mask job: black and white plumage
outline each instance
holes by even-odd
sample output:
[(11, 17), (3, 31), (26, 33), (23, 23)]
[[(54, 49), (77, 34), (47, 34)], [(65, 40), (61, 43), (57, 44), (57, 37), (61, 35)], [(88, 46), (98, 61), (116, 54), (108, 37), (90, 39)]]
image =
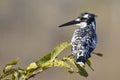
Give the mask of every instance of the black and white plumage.
[(72, 46), (71, 50), (72, 48), (72, 53), (75, 57), (76, 63), (82, 65), (80, 66), (84, 66), (86, 61), (87, 61), (88, 58), (90, 58), (92, 52), (95, 48), (97, 43), (96, 26), (95, 17), (97, 16), (91, 13), (82, 13), (81, 16), (80, 16), (74, 20), (61, 25), (59, 27), (67, 26), (70, 25), (75, 24), (80, 27), (75, 30), (71, 41)]

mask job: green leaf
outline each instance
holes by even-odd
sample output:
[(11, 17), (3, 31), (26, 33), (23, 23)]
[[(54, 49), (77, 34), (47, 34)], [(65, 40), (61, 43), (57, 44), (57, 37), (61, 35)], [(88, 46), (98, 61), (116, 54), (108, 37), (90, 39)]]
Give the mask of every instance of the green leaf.
[[(40, 67), (41, 69), (44, 64), (44, 69), (49, 68), (47, 67), (54, 64), (50, 62), (53, 62), (56, 57), (65, 49), (69, 46), (70, 46), (70, 43), (69, 42), (65, 42), (61, 44), (54, 48), (53, 51), (49, 53), (40, 59), (35, 62), (30, 64), (27, 68), (26, 71), (27, 69), (27, 73), (28, 75), (38, 69), (39, 69)], [(39, 68), (38, 68), (38, 67), (39, 67)]]
[(36, 64), (40, 66), (42, 64), (50, 60), (52, 61), (65, 49), (70, 46), (70, 43), (69, 42), (65, 42), (61, 44), (56, 47), (55, 47), (53, 51), (46, 55), (42, 58), (37, 61), (36, 60)]
[(8, 76), (9, 75), (13, 74), (15, 70), (16, 69), (10, 69), (6, 71), (5, 71), (0, 75), (0, 79), (2, 79)]
[(13, 73), (11, 79), (11, 80), (15, 80), (15, 77)]
[(42, 58), (37, 61), (36, 62), (37, 65), (40, 65), (50, 60), (51, 58), (51, 53), (50, 53), (46, 55)]
[(21, 80), (25, 80), (26, 77), (25, 72), (24, 70), (20, 69), (17, 70), (13, 73), (15, 74), (13, 74), (15, 79)]
[(41, 68), (46, 69), (50, 67), (62, 67), (66, 68), (70, 71), (73, 72), (73, 68), (68, 64), (65, 62), (64, 61), (55, 59), (55, 60), (51, 62), (52, 61), (49, 61), (41, 65)]
[(88, 77), (88, 73), (87, 72), (84, 68), (85, 67), (82, 67), (78, 64), (75, 63), (77, 68), (78, 68), (78, 72), (81, 76)]
[(91, 69), (91, 70), (95, 71), (94, 70), (91, 66), (91, 64), (90, 60), (87, 60), (86, 63)]
[(18, 59), (17, 59), (15, 60), (14, 60), (5, 65), (4, 69), (3, 70), (4, 73), (11, 70), (14, 64), (15, 66), (18, 62)]
[(12, 69), (12, 65), (6, 65), (3, 70), (4, 73), (6, 73), (6, 72), (11, 70)]
[(27, 70), (37, 69), (38, 67), (36, 63), (34, 62), (30, 64), (27, 68)]
[(67, 61), (75, 65), (75, 63), (73, 62), (75, 62), (74, 58), (65, 57), (61, 60), (63, 61)]
[(51, 53), (51, 60), (53, 60), (65, 49), (71, 45), (69, 42), (65, 42), (61, 44), (54, 48), (54, 49)]
[(19, 59), (15, 59), (17, 60), (14, 60), (8, 63), (7, 65), (16, 65), (18, 63)]

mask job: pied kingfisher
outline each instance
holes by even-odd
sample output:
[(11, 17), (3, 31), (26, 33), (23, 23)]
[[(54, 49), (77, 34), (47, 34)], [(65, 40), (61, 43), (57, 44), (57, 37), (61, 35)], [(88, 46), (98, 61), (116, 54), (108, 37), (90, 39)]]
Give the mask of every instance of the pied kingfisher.
[(97, 43), (96, 26), (96, 22), (95, 19), (96, 15), (91, 13), (82, 13), (81, 15), (74, 20), (71, 21), (63, 24), (58, 27), (60, 27), (67, 26), (75, 24), (80, 27), (78, 28), (74, 31), (74, 32), (71, 42), (72, 46), (71, 51), (72, 49), (72, 53), (74, 56), (77, 64), (80, 64), (81, 66), (85, 66), (85, 64), (88, 58), (90, 58), (92, 52), (95, 48)]

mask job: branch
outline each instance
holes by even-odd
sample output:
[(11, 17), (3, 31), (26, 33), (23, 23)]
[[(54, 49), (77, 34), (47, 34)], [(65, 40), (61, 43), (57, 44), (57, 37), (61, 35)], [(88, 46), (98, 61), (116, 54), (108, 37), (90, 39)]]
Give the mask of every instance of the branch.
[(41, 70), (35, 72), (29, 76), (27, 76), (29, 77), (24, 80), (27, 80), (31, 78), (35, 78), (34, 77), (42, 72), (43, 72), (42, 68)]

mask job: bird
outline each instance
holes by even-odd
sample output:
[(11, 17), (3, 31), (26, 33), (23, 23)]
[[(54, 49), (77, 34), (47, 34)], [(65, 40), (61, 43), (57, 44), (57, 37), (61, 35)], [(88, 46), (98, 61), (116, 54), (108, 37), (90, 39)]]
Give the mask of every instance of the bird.
[(80, 16), (79, 16), (75, 19), (66, 23), (63, 24), (58, 27), (61, 27), (68, 26), (76, 24), (74, 25), (78, 26), (77, 30), (76, 28), (73, 34), (73, 36), (71, 40), (71, 49), (73, 56), (74, 54), (76, 64), (78, 64), (83, 67), (85, 66), (85, 64), (89, 58), (90, 58), (93, 51), (96, 47), (97, 43), (97, 39), (96, 28), (96, 20), (95, 20), (97, 16), (98, 15), (96, 15), (92, 13), (84, 12), (85, 13), (81, 13)]

